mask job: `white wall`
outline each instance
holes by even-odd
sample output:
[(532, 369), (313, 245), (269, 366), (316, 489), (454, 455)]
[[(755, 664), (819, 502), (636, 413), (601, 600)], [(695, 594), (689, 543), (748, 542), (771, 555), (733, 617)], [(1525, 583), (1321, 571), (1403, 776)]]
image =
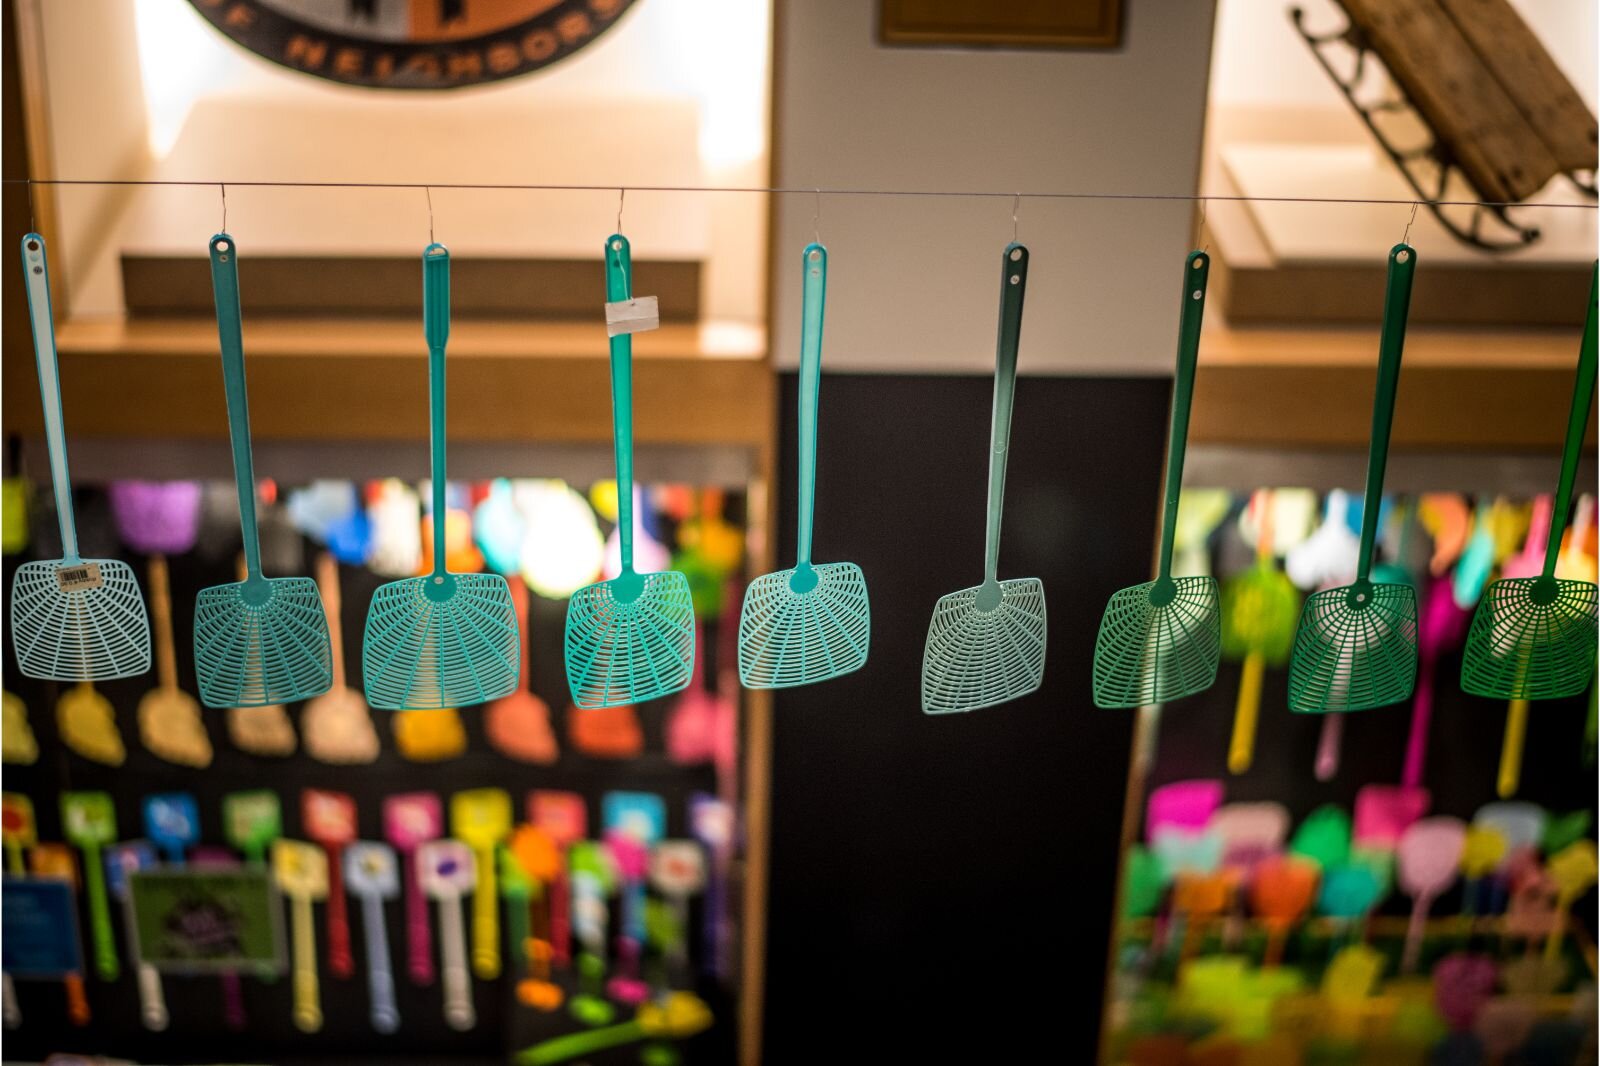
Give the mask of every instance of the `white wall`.
[[(1123, 47), (1104, 51), (885, 48), (876, 43), (877, 5), (863, 0), (784, 0), (776, 10), (776, 172), (779, 186), (954, 190), (1095, 191), (1189, 194), (1196, 186), (1212, 27), (1212, 0), (1126, 3)], [(1012, 199), (823, 197), (819, 229), (831, 256), (824, 359), (829, 369), (984, 372), (993, 367), (1000, 256), (1012, 233)], [(1176, 340), (1179, 280), (1190, 231), (1191, 208), (1183, 202), (1025, 200), (1017, 229), (1032, 258), (1019, 365), (1023, 373), (1170, 372)], [(812, 238), (813, 196), (780, 196), (773, 259), (778, 295), (773, 317), (773, 350), (785, 365), (798, 360), (800, 250)]]
[[(42, 10), (57, 177), (430, 182), (505, 182), (764, 185), (767, 173), (767, 92), (769, 9), (766, 0), (640, 0), (594, 43), (553, 67), (521, 78), (445, 93), (384, 92), (338, 85), (271, 64), (222, 37), (184, 0), (21, 0)], [(635, 240), (635, 256), (701, 253), (706, 265), (702, 312), (708, 318), (758, 322), (765, 310), (766, 204), (760, 195), (682, 193), (629, 196), (623, 226)], [(102, 189), (64, 192), (62, 230), (72, 240), (66, 262), (75, 315), (120, 311), (117, 253), (126, 245), (152, 249), (176, 238), (201, 251), (221, 212), (215, 190), (198, 188), (116, 194)], [(230, 223), (248, 248), (286, 250), (390, 253), (393, 241), (426, 234), (426, 208), (415, 191), (235, 190), (229, 190)], [(574, 252), (573, 228), (591, 222), (594, 253), (614, 223), (616, 193), (482, 194), (439, 192), (434, 195), (439, 239), (486, 254), (567, 255)], [(673, 233), (673, 247), (651, 249), (651, 230)], [(664, 110), (689, 115), (689, 124), (659, 122)], [(229, 135), (219, 137), (218, 112)]]

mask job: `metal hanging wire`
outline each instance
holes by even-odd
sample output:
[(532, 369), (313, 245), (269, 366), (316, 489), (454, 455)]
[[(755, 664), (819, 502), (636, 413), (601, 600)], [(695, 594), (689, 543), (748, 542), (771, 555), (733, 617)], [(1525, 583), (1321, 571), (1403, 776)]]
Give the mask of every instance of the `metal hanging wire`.
[[(1277, 203), (1538, 208), (1600, 210), (1600, 204), (1542, 201), (1420, 200), (1413, 198), (1226, 195), (1191, 193), (1160, 193), (986, 190), (945, 190), (844, 187), (720, 186), (660, 185), (631, 187), (636, 191), (672, 193), (748, 194), (918, 198), (1028, 198), (1046, 200), (1073, 200), (1179, 202), (1258, 202)], [(617, 190), (618, 185), (522, 183), (452, 183), (303, 181), (237, 181), (157, 179), (52, 179), (8, 178), (0, 183), (60, 186), (168, 186), (185, 187), (223, 185), (252, 188), (399, 189), (424, 190), (431, 188), (488, 191), (564, 191), (585, 192)]]

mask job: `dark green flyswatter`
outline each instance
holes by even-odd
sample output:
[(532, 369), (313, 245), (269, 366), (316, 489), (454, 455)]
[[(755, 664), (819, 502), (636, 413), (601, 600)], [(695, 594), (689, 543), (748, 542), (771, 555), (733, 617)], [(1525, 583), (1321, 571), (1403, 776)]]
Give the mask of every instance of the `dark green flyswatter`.
[(994, 399), (992, 410), (984, 579), (982, 584), (945, 595), (936, 603), (925, 642), (922, 675), (922, 708), (927, 715), (966, 712), (1007, 702), (1037, 690), (1042, 683), (1047, 641), (1047, 620), (1044, 590), (1039, 578), (998, 579), (999, 552), (1020, 333), (1029, 259), (1027, 247), (1013, 240), (1003, 251)]
[(1461, 678), (1463, 690), (1477, 695), (1518, 700), (1552, 699), (1580, 694), (1589, 684), (1595, 672), (1597, 632), (1597, 586), (1587, 581), (1557, 579), (1555, 569), (1596, 382), (1597, 343), (1596, 302), (1600, 294), (1600, 267), (1597, 263), (1590, 295), (1560, 473), (1542, 572), (1538, 577), (1502, 579), (1489, 586), (1478, 605), (1466, 643)]
[(1416, 251), (1402, 241), (1389, 252), (1384, 312), (1356, 579), (1352, 584), (1318, 592), (1305, 600), (1290, 664), (1289, 703), (1291, 710), (1303, 713), (1347, 712), (1382, 707), (1411, 697), (1418, 667), (1416, 592), (1407, 584), (1374, 581), (1370, 578), (1380, 517), (1384, 477), (1416, 259)]
[(1121, 590), (1112, 596), (1103, 615), (1096, 643), (1093, 670), (1094, 704), (1104, 708), (1136, 707), (1175, 700), (1207, 689), (1214, 683), (1218, 667), (1220, 642), (1218, 583), (1210, 575), (1173, 578), (1171, 569), (1193, 385), (1210, 260), (1204, 251), (1192, 251), (1185, 262), (1180, 332), (1170, 430), (1160, 562), (1155, 580)]

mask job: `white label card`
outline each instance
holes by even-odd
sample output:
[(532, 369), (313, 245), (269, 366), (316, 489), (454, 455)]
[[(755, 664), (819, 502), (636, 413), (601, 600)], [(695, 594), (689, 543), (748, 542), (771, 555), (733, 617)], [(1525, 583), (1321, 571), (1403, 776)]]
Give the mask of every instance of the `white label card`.
[(605, 303), (605, 312), (608, 337), (653, 330), (659, 327), (659, 317), (658, 298), (654, 296), (639, 296), (632, 299)]
[(74, 565), (57, 568), (56, 574), (60, 590), (69, 593), (99, 588), (103, 584), (99, 565), (95, 563), (81, 563)]

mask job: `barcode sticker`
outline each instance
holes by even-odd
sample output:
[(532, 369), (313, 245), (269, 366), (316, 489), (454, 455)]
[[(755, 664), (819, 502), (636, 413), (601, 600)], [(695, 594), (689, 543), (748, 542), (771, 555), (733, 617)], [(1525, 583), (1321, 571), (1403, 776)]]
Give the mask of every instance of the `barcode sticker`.
[(658, 298), (654, 296), (640, 296), (631, 299), (605, 303), (605, 311), (608, 337), (653, 330), (659, 328), (659, 315)]
[(99, 588), (103, 583), (98, 563), (83, 563), (57, 568), (56, 574), (60, 590), (64, 592), (76, 592)]

